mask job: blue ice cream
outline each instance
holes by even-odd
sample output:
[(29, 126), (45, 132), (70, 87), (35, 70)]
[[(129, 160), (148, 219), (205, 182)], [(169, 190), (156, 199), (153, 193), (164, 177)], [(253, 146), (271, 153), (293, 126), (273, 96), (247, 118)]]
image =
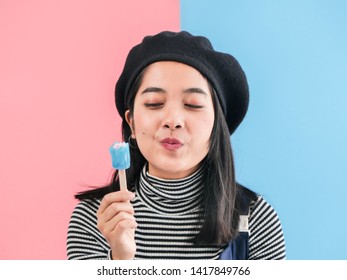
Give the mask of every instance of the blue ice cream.
[(111, 152), (112, 164), (113, 168), (119, 170), (124, 170), (129, 168), (130, 166), (130, 157), (129, 144), (124, 142), (116, 142), (109, 148), (110, 154)]

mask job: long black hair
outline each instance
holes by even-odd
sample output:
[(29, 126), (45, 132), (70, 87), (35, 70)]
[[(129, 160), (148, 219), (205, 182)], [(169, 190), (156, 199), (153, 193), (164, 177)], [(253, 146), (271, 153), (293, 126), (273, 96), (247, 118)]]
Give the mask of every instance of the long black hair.
[[(205, 166), (202, 180), (203, 188), (203, 213), (201, 217), (202, 222), (202, 226), (199, 233), (193, 240), (195, 244), (222, 244), (230, 241), (236, 238), (238, 234), (239, 215), (246, 212), (250, 201), (256, 199), (255, 193), (237, 183), (235, 177), (235, 168), (228, 127), (216, 93), (209, 83), (213, 101), (215, 114), (215, 118), (210, 140), (208, 153), (201, 164)], [(131, 163), (130, 168), (126, 170), (128, 186), (129, 191), (134, 191), (136, 185), (146, 161), (139, 149), (130, 145), (130, 153)], [(80, 200), (87, 199), (101, 199), (106, 194), (110, 192), (119, 190), (118, 172), (116, 169), (110, 183), (105, 186), (77, 193), (74, 197)], [(146, 67), (140, 74), (134, 83), (130, 92), (127, 106), (131, 117), (133, 113), (135, 96), (141, 84)], [(131, 129), (123, 115), (122, 124), (122, 132), (123, 140), (128, 140), (131, 136)]]

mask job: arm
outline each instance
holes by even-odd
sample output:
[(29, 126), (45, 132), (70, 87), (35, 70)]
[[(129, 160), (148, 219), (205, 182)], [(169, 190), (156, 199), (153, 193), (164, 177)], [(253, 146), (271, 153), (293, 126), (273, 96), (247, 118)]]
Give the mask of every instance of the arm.
[(69, 260), (76, 259), (74, 260), (93, 259), (108, 259), (108, 253), (110, 249), (107, 242), (100, 232), (97, 227), (97, 222), (96, 213), (99, 207), (99, 201), (86, 200), (79, 203), (75, 208), (70, 219), (67, 236), (67, 256)]
[(277, 214), (270, 204), (265, 201), (262, 197), (259, 197), (258, 200), (253, 203), (250, 208), (249, 229), (250, 229), (249, 246), (249, 259), (261, 259), (265, 260), (284, 259), (286, 258), (286, 251), (284, 237), (282, 229), (281, 223)]

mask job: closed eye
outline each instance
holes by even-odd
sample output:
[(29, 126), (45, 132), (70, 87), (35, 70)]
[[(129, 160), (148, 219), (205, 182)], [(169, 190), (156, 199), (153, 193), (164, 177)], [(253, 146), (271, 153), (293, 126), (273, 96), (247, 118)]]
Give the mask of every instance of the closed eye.
[(204, 108), (204, 106), (198, 105), (189, 104), (185, 104), (186, 107), (193, 109), (200, 109)]
[(158, 108), (164, 105), (162, 104), (164, 103), (145, 103), (144, 106), (148, 108)]

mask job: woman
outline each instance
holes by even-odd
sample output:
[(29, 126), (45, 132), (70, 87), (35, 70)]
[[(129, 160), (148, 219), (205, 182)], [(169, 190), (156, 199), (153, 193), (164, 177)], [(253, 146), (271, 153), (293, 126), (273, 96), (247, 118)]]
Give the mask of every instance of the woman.
[(176, 33), (166, 31), (146, 38), (129, 52), (123, 71), (116, 85), (115, 95), (117, 109), (122, 119), (122, 137), (130, 143), (131, 165), (127, 171), (128, 191), (120, 191), (117, 170), (110, 185), (101, 188), (83, 192), (76, 195), (80, 201), (73, 212), (68, 229), (67, 248), (68, 259), (285, 259), (285, 245), (280, 221), (274, 209), (260, 196), (236, 182), (230, 137), (245, 116), (248, 106), (248, 85), (244, 72), (233, 56), (215, 51), (207, 38), (183, 32)]

